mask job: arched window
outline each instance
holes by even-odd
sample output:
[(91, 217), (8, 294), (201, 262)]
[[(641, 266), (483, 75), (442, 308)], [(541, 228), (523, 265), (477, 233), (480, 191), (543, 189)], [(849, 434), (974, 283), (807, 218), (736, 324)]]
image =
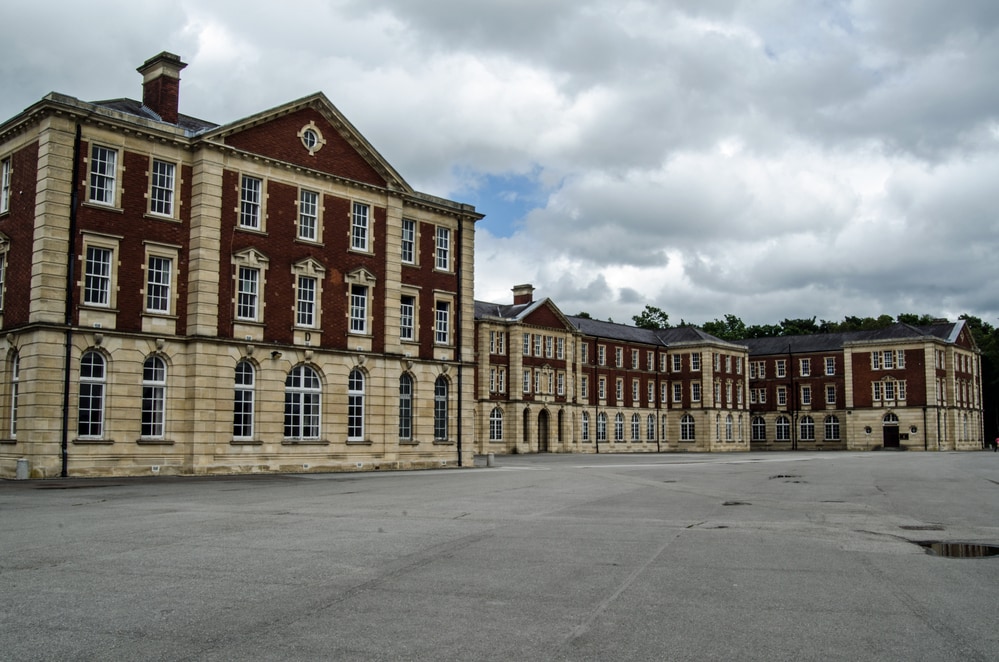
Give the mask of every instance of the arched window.
[[(10, 358), (11, 374), (11, 399), (10, 422), (10, 439), (16, 439), (17, 431), (17, 418), (18, 406), (19, 384), (19, 352), (13, 351)], [(2, 284), (0, 284), (0, 294), (2, 294)]]
[(776, 433), (775, 435), (776, 441), (790, 441), (790, 432), (791, 428), (789, 419), (785, 416), (779, 416), (776, 421)]
[(399, 383), (399, 440), (411, 440), (413, 435), (412, 431), (413, 415), (413, 381), (411, 375), (404, 373), (400, 376)]
[(503, 414), (499, 407), (495, 407), (490, 413), (489, 426), (489, 437), (490, 441), (501, 441), (503, 438)]
[(824, 419), (825, 435), (825, 441), (838, 441), (840, 438), (840, 424), (837, 416), (833, 415), (829, 415)]
[(284, 437), (293, 440), (318, 439), (320, 435), (320, 415), (321, 385), (317, 373), (309, 366), (300, 365), (292, 369), (286, 380), (284, 418)]
[(752, 441), (766, 441), (767, 438), (766, 433), (766, 423), (764, 418), (760, 416), (756, 416), (752, 418), (751, 425), (751, 437)]
[(624, 438), (624, 419), (622, 413), (617, 413), (614, 420), (614, 438), (615, 442), (623, 442)]
[(730, 413), (725, 420), (725, 440), (729, 442), (733, 441), (734, 429), (734, 421), (733, 417)]
[(444, 441), (448, 439), (448, 385), (447, 381), (443, 375), (437, 377), (435, 382), (434, 401), (434, 439), (438, 441)]
[(695, 424), (693, 416), (689, 414), (684, 414), (680, 423), (681, 441), (695, 441)]
[(815, 426), (814, 419), (810, 416), (807, 415), (802, 417), (799, 423), (800, 433), (800, 439), (807, 441), (815, 441)]
[(607, 440), (607, 418), (605, 412), (600, 412), (597, 417), (597, 440), (598, 442)]
[(581, 417), (581, 436), (583, 442), (590, 442), (589, 433), (589, 416), (588, 412), (582, 412)]
[(641, 440), (641, 423), (640, 414), (634, 413), (631, 418), (631, 441), (637, 442)]
[(246, 360), (241, 360), (235, 365), (234, 378), (233, 425), (233, 437), (240, 439), (252, 439), (254, 432), (255, 378), (255, 370), (253, 364)]
[(141, 436), (145, 438), (163, 438), (165, 430), (165, 399), (166, 377), (166, 365), (162, 358), (155, 356), (150, 356), (145, 361), (143, 367), (141, 419)]
[(360, 370), (355, 368), (350, 373), (348, 379), (348, 386), (347, 437), (348, 441), (364, 441), (365, 380), (364, 373)]
[(656, 420), (654, 414), (648, 414), (647, 419), (646, 433), (647, 441), (655, 441), (656, 437)]
[(80, 375), (80, 387), (78, 403), (78, 436), (84, 438), (102, 438), (104, 431), (104, 402), (106, 378), (106, 363), (104, 358), (99, 352), (90, 350), (84, 353), (81, 358)]

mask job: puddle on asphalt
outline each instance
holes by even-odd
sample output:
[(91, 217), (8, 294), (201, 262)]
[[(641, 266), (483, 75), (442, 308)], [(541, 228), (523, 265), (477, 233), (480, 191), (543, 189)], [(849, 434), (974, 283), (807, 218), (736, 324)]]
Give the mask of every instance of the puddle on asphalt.
[(981, 558), (995, 556), (999, 556), (999, 545), (991, 545), (976, 543), (944, 542), (915, 542), (925, 549), (928, 554), (949, 558)]

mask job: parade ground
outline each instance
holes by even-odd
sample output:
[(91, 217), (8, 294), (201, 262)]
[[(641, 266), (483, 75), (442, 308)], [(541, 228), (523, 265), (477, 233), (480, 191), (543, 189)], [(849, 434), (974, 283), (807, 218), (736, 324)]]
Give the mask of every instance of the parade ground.
[(0, 658), (10, 660), (728, 660), (999, 660), (999, 556), (960, 559), (927, 552), (930, 543), (959, 543), (974, 554), (999, 544), (999, 452), (958, 453), (891, 452), (500, 456), (493, 465), (417, 472), (0, 481)]

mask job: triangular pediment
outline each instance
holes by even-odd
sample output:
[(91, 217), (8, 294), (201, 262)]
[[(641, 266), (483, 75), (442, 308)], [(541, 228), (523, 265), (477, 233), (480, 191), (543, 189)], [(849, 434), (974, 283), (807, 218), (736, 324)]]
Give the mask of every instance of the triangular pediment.
[(553, 302), (548, 297), (537, 302), (525, 311), (521, 318), (522, 322), (529, 325), (541, 327), (556, 328), (568, 330), (575, 330), (575, 328)]
[(201, 135), (201, 139), (273, 161), (319, 172), (332, 177), (412, 194), (413, 189), (367, 140), (321, 92), (222, 126)]

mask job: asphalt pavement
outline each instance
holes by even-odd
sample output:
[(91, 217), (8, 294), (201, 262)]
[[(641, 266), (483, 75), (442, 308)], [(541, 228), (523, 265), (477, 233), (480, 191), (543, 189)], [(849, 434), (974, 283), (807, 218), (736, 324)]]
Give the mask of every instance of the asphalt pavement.
[(999, 454), (992, 453), (801, 453), (499, 456), (493, 466), (420, 472), (0, 481), (0, 660), (608, 660), (999, 660), (999, 558), (947, 558), (929, 554), (919, 543), (938, 541), (999, 545)]

